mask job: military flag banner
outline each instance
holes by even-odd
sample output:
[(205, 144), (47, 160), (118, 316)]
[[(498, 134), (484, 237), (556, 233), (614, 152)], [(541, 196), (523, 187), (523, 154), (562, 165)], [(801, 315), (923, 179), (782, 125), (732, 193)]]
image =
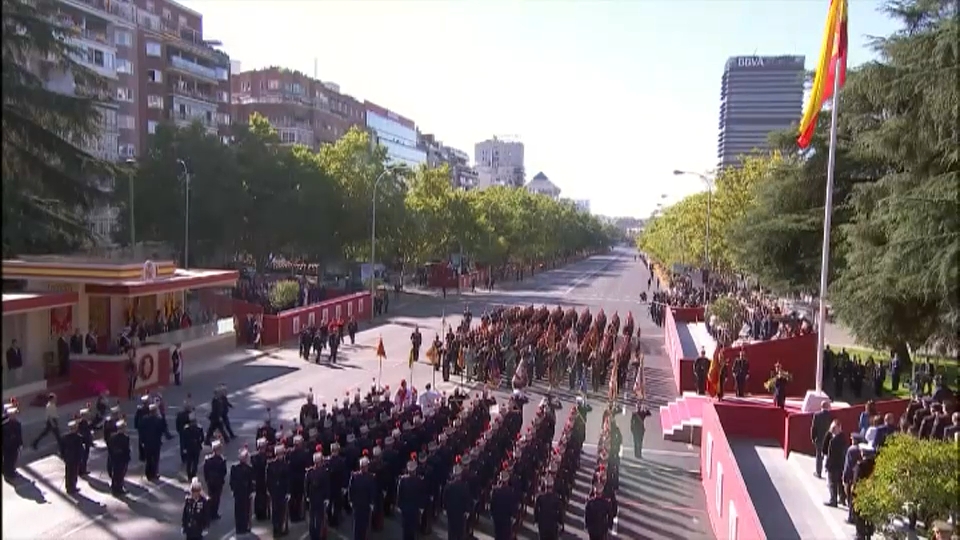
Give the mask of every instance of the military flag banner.
[(841, 89), (845, 81), (847, 49), (847, 0), (831, 0), (825, 25), (820, 54), (809, 98), (799, 127), (798, 146), (802, 149), (809, 148), (814, 134), (819, 114), (824, 105), (834, 97), (835, 90)]
[(376, 353), (378, 357), (382, 360), (386, 358), (386, 354), (384, 344), (382, 337), (380, 337), (378, 343)]

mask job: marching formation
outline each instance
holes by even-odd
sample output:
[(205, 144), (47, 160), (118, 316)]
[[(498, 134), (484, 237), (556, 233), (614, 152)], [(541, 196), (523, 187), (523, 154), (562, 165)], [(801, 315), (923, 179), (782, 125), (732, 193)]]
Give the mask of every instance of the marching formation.
[[(513, 539), (524, 522), (535, 526), (541, 539), (560, 538), (585, 439), (588, 407), (582, 395), (570, 412), (556, 441), (557, 410), (563, 406), (551, 391), (565, 382), (570, 389), (599, 391), (604, 380), (609, 380), (598, 464), (585, 524), (591, 539), (605, 539), (616, 515), (617, 459), (621, 437), (611, 416), (630, 364), (639, 349), (631, 314), (622, 326), (617, 313), (608, 320), (604, 313), (531, 307), (498, 308), (481, 316), (479, 326), (471, 328), (472, 315), (467, 308), (461, 326), (447, 331), (443, 341), (438, 334), (426, 355), (447, 380), (451, 373), (489, 384), (472, 397), (458, 389), (448, 396), (426, 386), (422, 395), (404, 379), (394, 391), (375, 383), (368, 392), (350, 391), (340, 400), (316, 405), (311, 388), (296, 420), (286, 428), (274, 425), (269, 410), (251, 445), (240, 448), (237, 462), (230, 466), (223, 452), (234, 436), (229, 417), (232, 406), (222, 385), (213, 392), (206, 430), (199, 423), (194, 405), (188, 397), (175, 420), (183, 471), (190, 485), (183, 507), (181, 527), (186, 539), (199, 539), (219, 517), (226, 491), (231, 493), (236, 534), (251, 533), (254, 522), (269, 522), (275, 537), (287, 536), (291, 523), (306, 522), (310, 539), (327, 538), (329, 529), (345, 523), (359, 540), (383, 530), (385, 519), (396, 514), (405, 539), (431, 535), (444, 512), (448, 539), (469, 538), (483, 515), (492, 519), (495, 538)], [(127, 472), (134, 455), (144, 464), (144, 476), (158, 482), (160, 450), (165, 438), (172, 439), (160, 395), (143, 395), (131, 426), (138, 431), (136, 455), (120, 406), (109, 407), (106, 394), (78, 414), (58, 446), (65, 465), (67, 493), (77, 493), (77, 477), (85, 475), (96, 428), (103, 430), (112, 494), (123, 496)], [(14, 474), (17, 455), (7, 456), (8, 449), (22, 447), (13, 403), (4, 414), (4, 474)], [(524, 431), (523, 410), (530, 400), (524, 391), (534, 379), (548, 380), (551, 390), (538, 406), (532, 422)], [(513, 395), (499, 405), (491, 393), (505, 374), (512, 374)], [(411, 337), (411, 362), (419, 359), (422, 337), (417, 329)], [(59, 438), (57, 425), (50, 429)]]

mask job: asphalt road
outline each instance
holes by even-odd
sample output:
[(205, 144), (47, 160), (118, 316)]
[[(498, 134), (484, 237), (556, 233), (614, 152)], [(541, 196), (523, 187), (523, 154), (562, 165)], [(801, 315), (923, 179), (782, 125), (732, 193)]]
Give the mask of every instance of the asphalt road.
[[(186, 380), (184, 386), (165, 390), (171, 418), (189, 392), (196, 403), (207, 402), (215, 384), (226, 383), (234, 408), (230, 417), (239, 441), (229, 443), (225, 454), (232, 463), (243, 444), (251, 444), (256, 428), (271, 410), (275, 422), (290, 424), (311, 388), (319, 403), (331, 403), (357, 388), (368, 389), (381, 374), (375, 352), (378, 339), (383, 338), (388, 359), (382, 364), (382, 382), (394, 388), (404, 377), (420, 387), (434, 379), (429, 365), (417, 364), (411, 374), (406, 359), (412, 327), (419, 325), (427, 343), (441, 327), (441, 320), (457, 325), (466, 303), (476, 316), (488, 307), (501, 304), (538, 304), (589, 307), (595, 314), (601, 307), (610, 315), (619, 310), (622, 319), (631, 310), (642, 333), (649, 405), (655, 416), (649, 418), (643, 458), (635, 460), (630, 443), (629, 415), (621, 414), (616, 419), (625, 436), (619, 511), (615, 533), (620, 538), (670, 540), (712, 538), (699, 479), (699, 454), (695, 447), (661, 440), (657, 407), (676, 395), (667, 358), (662, 353), (663, 335), (651, 322), (637, 296), (648, 280), (643, 264), (633, 261), (634, 250), (622, 249), (541, 274), (499, 290), (409, 302), (396, 315), (358, 335), (357, 344), (344, 346), (342, 363), (336, 368), (304, 362), (293, 347), (262, 353), (242, 353)], [(21, 462), (22, 479), (3, 485), (3, 539), (14, 540), (49, 538), (84, 540), (140, 538), (181, 539), (179, 520), (187, 484), (180, 470), (177, 442), (166, 442), (161, 459), (161, 482), (154, 484), (142, 479), (142, 466), (135, 462), (127, 478), (129, 495), (121, 499), (110, 496), (103, 452), (95, 449), (91, 457), (91, 477), (80, 480), (81, 494), (69, 497), (63, 490), (63, 464), (46, 447), (35, 453), (27, 449)], [(594, 465), (595, 445), (599, 438), (601, 401), (592, 401), (597, 411), (588, 417), (587, 444), (575, 495), (567, 519), (567, 538), (586, 538), (583, 530), (583, 507)], [(213, 524), (208, 538), (228, 540), (233, 537), (232, 497), (226, 492), (221, 507), (222, 520)], [(398, 523), (389, 520), (385, 530), (374, 537), (389, 539), (401, 537)], [(255, 524), (254, 533), (244, 538), (271, 538), (267, 524)], [(349, 524), (331, 532), (331, 538), (352, 538)], [(306, 538), (305, 524), (292, 525), (290, 538)], [(482, 519), (477, 538), (490, 538), (491, 524)], [(565, 418), (574, 397), (565, 393), (559, 397), (566, 403), (560, 417)], [(439, 391), (452, 391), (459, 381), (455, 378), (448, 383), (437, 383)], [(435, 538), (446, 538), (443, 517), (434, 530)], [(523, 538), (537, 538), (529, 524)], [(197, 417), (204, 418), (208, 405), (202, 403)], [(526, 407), (528, 422), (536, 407)], [(544, 389), (537, 386), (532, 391), (535, 395)], [(506, 387), (497, 397), (506, 398)]]

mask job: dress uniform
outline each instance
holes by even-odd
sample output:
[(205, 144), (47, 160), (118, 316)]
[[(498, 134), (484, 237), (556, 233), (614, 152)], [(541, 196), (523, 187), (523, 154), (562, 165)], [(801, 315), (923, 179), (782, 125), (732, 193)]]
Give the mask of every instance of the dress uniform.
[(239, 462), (230, 468), (230, 486), (234, 499), (234, 508), (235, 528), (238, 535), (250, 532), (252, 524), (251, 523), (255, 481), (253, 468), (250, 464), (250, 455), (246, 445), (239, 453)]
[(68, 423), (69, 432), (62, 439), (62, 450), (65, 469), (65, 486), (67, 494), (75, 494), (79, 492), (77, 485), (79, 477), (84, 442), (78, 432), (79, 426), (78, 422), (74, 420)]
[(308, 504), (308, 531), (310, 540), (325, 540), (327, 535), (327, 508), (329, 504), (331, 494), (330, 487), (330, 475), (327, 465), (324, 461), (322, 446), (317, 445), (312, 457), (314, 465), (305, 474), (305, 492)]
[(548, 473), (544, 480), (543, 487), (535, 502), (534, 511), (534, 520), (537, 526), (538, 533), (540, 540), (558, 540), (562, 524), (563, 514), (563, 508), (561, 500), (554, 490), (554, 481), (552, 476)]
[(220, 516), (219, 511), (221, 498), (226, 481), (227, 473), (227, 469), (226, 462), (222, 455), (222, 445), (221, 441), (217, 440), (212, 442), (212, 448), (213, 454), (207, 457), (204, 462), (203, 469), (203, 476), (208, 488), (209, 496), (208, 500), (209, 506), (209, 516), (211, 520), (220, 520)]
[(89, 475), (88, 465), (90, 452), (93, 445), (93, 432), (90, 420), (90, 415), (89, 402), (86, 408), (80, 410), (78, 417), (78, 433), (82, 441), (82, 447), (80, 459), (79, 473), (82, 477)]
[(423, 499), (425, 491), (424, 481), (416, 474), (418, 468), (416, 454), (412, 454), (411, 459), (406, 468), (407, 472), (398, 480), (397, 495), (398, 505), (401, 515), (401, 520), (403, 540), (415, 540), (420, 518), (420, 513), (424, 508)]
[(180, 448), (187, 478), (192, 478), (198, 475), (200, 458), (202, 452), (204, 440), (204, 431), (198, 424), (194, 414), (190, 413), (188, 417), (188, 423), (183, 429), (180, 435)]
[(126, 421), (122, 418), (112, 423), (114, 432), (109, 439), (107, 446), (108, 459), (110, 462), (109, 472), (111, 481), (111, 491), (113, 495), (120, 496), (126, 493), (124, 485), (126, 475), (132, 456), (130, 438), (126, 432)]
[(23, 445), (22, 426), (17, 417), (19, 411), (14, 403), (9, 406), (5, 406), (3, 413), (2, 428), (3, 470), (3, 476), (8, 479), (16, 478), (17, 463)]
[(510, 540), (512, 536), (514, 520), (520, 508), (520, 496), (510, 483), (511, 477), (510, 473), (505, 470), (500, 473), (500, 484), (494, 488), (490, 496), (490, 511), (494, 526), (494, 539), (499, 540)]
[(116, 424), (120, 417), (120, 406), (111, 407), (103, 420), (102, 427), (102, 431), (103, 441), (107, 448), (108, 449), (106, 463), (106, 472), (112, 479), (112, 469), (113, 465), (111, 453), (109, 452), (110, 442), (113, 434), (117, 432)]
[(285, 446), (277, 445), (274, 449), (274, 458), (268, 462), (266, 471), (267, 487), (270, 499), (270, 509), (274, 536), (285, 536), (288, 532), (289, 517), (288, 513), (289, 491), (289, 469), (285, 457)]
[(339, 526), (341, 514), (343, 510), (344, 494), (346, 487), (348, 471), (344, 458), (340, 453), (340, 448), (338, 443), (331, 444), (331, 455), (328, 463), (329, 467), (331, 485), (330, 504), (328, 508), (330, 524), (334, 527)]
[(462, 461), (466, 461), (469, 466), (469, 458), (462, 460), (458, 457), (458, 462), (453, 471), (454, 480), (447, 486), (444, 492), (444, 504), (447, 515), (448, 531), (448, 540), (462, 540), (466, 538), (467, 518), (474, 506), (469, 484), (463, 476), (463, 468)]
[(209, 526), (208, 500), (203, 494), (200, 482), (198, 478), (193, 478), (190, 487), (190, 493), (185, 499), (182, 517), (182, 532), (184, 533), (186, 540), (202, 540), (204, 532)]
[(349, 495), (353, 509), (353, 540), (366, 540), (369, 533), (376, 487), (376, 480), (369, 471), (370, 459), (364, 455), (359, 461), (359, 470), (352, 474), (349, 487)]
[(303, 446), (303, 437), (298, 435), (293, 438), (294, 448), (289, 454), (288, 463), (290, 471), (290, 502), (289, 509), (291, 522), (300, 522), (304, 521), (305, 478), (306, 470), (311, 465), (312, 457)]

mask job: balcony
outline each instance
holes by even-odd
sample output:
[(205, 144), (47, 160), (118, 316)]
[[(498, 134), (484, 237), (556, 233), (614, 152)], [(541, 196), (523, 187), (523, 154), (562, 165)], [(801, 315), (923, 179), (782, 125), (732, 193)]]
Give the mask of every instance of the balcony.
[(216, 96), (208, 92), (205, 92), (196, 87), (178, 81), (170, 85), (170, 92), (172, 95), (184, 97), (203, 102), (206, 104), (214, 104), (218, 102)]
[(187, 26), (181, 26), (177, 23), (165, 20), (160, 20), (158, 30), (163, 33), (164, 37), (169, 45), (186, 50), (192, 54), (220, 62), (225, 66), (229, 65), (229, 57), (224, 53), (216, 49), (205, 41), (200, 32)]
[(170, 65), (178, 71), (186, 74), (202, 78), (214, 83), (218, 83), (217, 74), (216, 70), (187, 60), (180, 56), (172, 55), (170, 58)]
[(106, 20), (110, 20), (110, 16), (116, 17), (132, 23), (136, 23), (136, 9), (133, 5), (125, 3), (107, 0), (60, 0), (63, 4), (68, 5), (89, 14), (97, 16)]
[(208, 132), (216, 132), (218, 127), (213, 120), (209, 120), (203, 115), (191, 115), (187, 113), (177, 112), (171, 112), (171, 116), (175, 123), (179, 127), (186, 127), (196, 123), (198, 123), (207, 129)]

